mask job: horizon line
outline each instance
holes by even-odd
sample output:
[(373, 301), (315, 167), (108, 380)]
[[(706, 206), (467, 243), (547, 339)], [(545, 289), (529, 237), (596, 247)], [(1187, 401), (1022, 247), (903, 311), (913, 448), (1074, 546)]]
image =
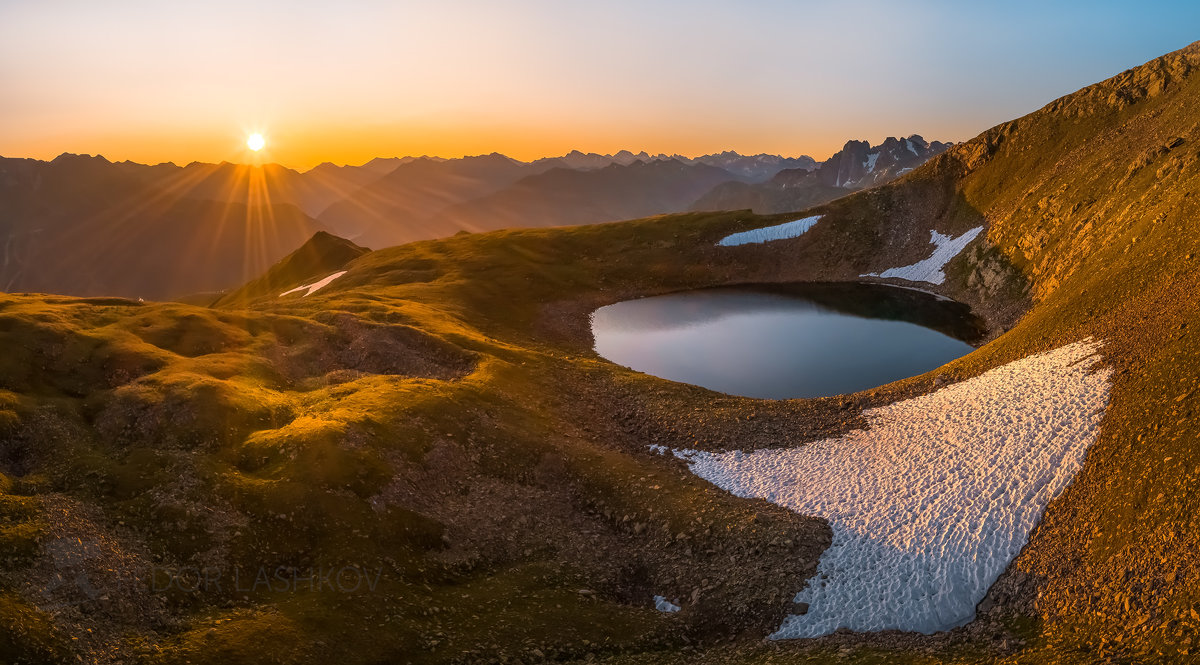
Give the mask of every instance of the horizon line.
[[(136, 161), (132, 159), (112, 159), (101, 153), (93, 153), (64, 151), (49, 159), (24, 156), (0, 155), (0, 159), (24, 159), (48, 163), (67, 156), (94, 159), (102, 159), (109, 163), (116, 164), (126, 163), (149, 167), (162, 166), (172, 166), (176, 168), (185, 168), (195, 165), (229, 165), (255, 167), (259, 168), (274, 166), (302, 173), (306, 173), (324, 165), (330, 165), (337, 168), (362, 168), (373, 161), (410, 160), (453, 161), (474, 158), (497, 156), (523, 164), (559, 159), (575, 154), (605, 158), (613, 158), (624, 153), (637, 157), (644, 155), (652, 161), (671, 159), (697, 160), (702, 158), (723, 155), (729, 153), (744, 157), (769, 156), (789, 160), (810, 159), (819, 165), (828, 159), (818, 159), (808, 154), (788, 155), (767, 152), (741, 153), (735, 150), (727, 150), (690, 156), (679, 153), (650, 153), (645, 150), (635, 151), (622, 149), (612, 153), (603, 153), (574, 149), (562, 154), (545, 156), (529, 160), (518, 159), (497, 151), (449, 157), (425, 154), (420, 155), (376, 156), (357, 164), (347, 162), (341, 163), (325, 160), (306, 168), (292, 166), (272, 161), (249, 161), (243, 162), (227, 160), (215, 161), (194, 160), (181, 164), (174, 160), (151, 163)], [(873, 149), (889, 139), (901, 140), (919, 137), (929, 143), (938, 142), (955, 146), (960, 141), (927, 141), (921, 134), (913, 133), (907, 135), (887, 136), (878, 144), (872, 144), (869, 139), (848, 139), (842, 148), (854, 141), (866, 141)]]

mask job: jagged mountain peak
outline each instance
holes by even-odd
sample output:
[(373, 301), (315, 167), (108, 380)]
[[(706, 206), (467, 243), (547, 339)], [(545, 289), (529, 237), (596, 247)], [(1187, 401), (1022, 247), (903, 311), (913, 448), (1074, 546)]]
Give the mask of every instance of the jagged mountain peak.
[(51, 164), (84, 163), (110, 164), (111, 162), (102, 155), (98, 154), (94, 155), (88, 154), (64, 152), (59, 155), (50, 161)]
[(932, 157), (942, 152), (952, 144), (939, 142), (930, 143), (917, 133), (906, 137), (887, 136), (880, 144), (873, 146), (866, 140), (848, 140), (843, 149), (824, 162), (817, 174), (822, 185), (848, 189), (858, 189), (884, 183), (916, 168)]

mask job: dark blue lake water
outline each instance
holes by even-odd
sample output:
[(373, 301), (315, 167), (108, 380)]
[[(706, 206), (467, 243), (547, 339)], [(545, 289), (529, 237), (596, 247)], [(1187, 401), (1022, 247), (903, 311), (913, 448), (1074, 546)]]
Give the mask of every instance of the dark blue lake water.
[(606, 359), (641, 372), (734, 395), (764, 398), (800, 398), (852, 393), (929, 371), (974, 350), (970, 343), (982, 338), (984, 327), (966, 305), (921, 292), (877, 284), (809, 283), (786, 285), (758, 285), (704, 289), (626, 301), (603, 307), (594, 312), (592, 324), (596, 351)]

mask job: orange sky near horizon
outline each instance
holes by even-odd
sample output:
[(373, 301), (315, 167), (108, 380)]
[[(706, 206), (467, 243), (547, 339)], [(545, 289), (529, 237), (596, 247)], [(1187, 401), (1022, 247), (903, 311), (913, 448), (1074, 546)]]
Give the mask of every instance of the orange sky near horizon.
[[(262, 123), (230, 131), (224, 128), (205, 133), (187, 133), (138, 131), (127, 134), (115, 133), (103, 136), (73, 137), (45, 148), (15, 155), (49, 160), (63, 152), (100, 154), (114, 161), (128, 160), (151, 164), (169, 161), (182, 165), (193, 162), (277, 163), (304, 171), (324, 161), (340, 164), (362, 164), (373, 158), (429, 155), (449, 158), (498, 152), (524, 161), (562, 155), (573, 150), (610, 154), (623, 150), (695, 156), (734, 149), (743, 154), (769, 153), (795, 157), (805, 153), (821, 161), (842, 147), (846, 139), (841, 135), (805, 138), (806, 150), (780, 148), (783, 142), (746, 135), (742, 141), (732, 141), (731, 132), (723, 132), (724, 141), (694, 137), (684, 130), (673, 135), (660, 130), (648, 130), (640, 135), (627, 130), (605, 132), (602, 128), (586, 135), (576, 126), (552, 127), (444, 125), (346, 127), (342, 126), (295, 128)], [(260, 131), (269, 143), (259, 154), (251, 151), (244, 145), (247, 135)], [(885, 137), (872, 137), (876, 143)]]
[[(805, 141), (818, 151), (780, 150), (781, 141), (764, 141), (751, 135), (731, 146), (729, 132), (722, 133), (724, 141), (692, 137), (684, 130), (673, 135), (660, 130), (648, 130), (639, 135), (626, 129), (605, 132), (601, 127), (586, 135), (576, 125), (530, 127), (515, 123), (507, 127), (492, 123), (481, 126), (462, 123), (361, 126), (295, 127), (261, 122), (234, 129), (216, 128), (209, 131), (183, 134), (168, 130), (158, 134), (150, 130), (85, 137), (72, 137), (41, 150), (14, 155), (50, 159), (64, 152), (100, 154), (114, 161), (129, 160), (142, 163), (172, 161), (182, 166), (192, 161), (216, 162), (225, 161), (243, 163), (274, 162), (304, 171), (326, 160), (339, 164), (362, 164), (375, 157), (422, 156), (459, 157), (497, 152), (522, 160), (559, 156), (577, 148), (585, 152), (614, 153), (622, 149), (693, 156), (733, 149), (748, 155), (763, 152), (793, 156), (808, 154), (820, 160), (841, 148), (846, 139), (830, 135), (827, 141)], [(269, 143), (259, 154), (251, 151), (244, 145), (247, 135), (260, 131)]]
[[(312, 0), (247, 2), (163, 3), (140, 0), (51, 0), (35, 3), (0, 3), (0, 156), (49, 159), (63, 152), (99, 154), (118, 162), (269, 161), (304, 170), (324, 161), (359, 164), (374, 158), (426, 154), (447, 157), (498, 152), (523, 160), (581, 151), (611, 153), (622, 149), (693, 156), (726, 150), (826, 158), (850, 139), (880, 140), (919, 132), (928, 140), (960, 141), (1081, 87), (1188, 43), (1188, 5), (1097, 10), (1094, 3), (1066, 2), (1052, 9), (1028, 0), (1005, 2), (1003, 13), (981, 4), (923, 0), (899, 6), (880, 0), (821, 3), (774, 0), (734, 3), (709, 0), (588, 3), (518, 0), (503, 4), (466, 0), (438, 3), (358, 1), (329, 5)], [(256, 130), (267, 136), (267, 148), (256, 157), (245, 148), (245, 137)]]

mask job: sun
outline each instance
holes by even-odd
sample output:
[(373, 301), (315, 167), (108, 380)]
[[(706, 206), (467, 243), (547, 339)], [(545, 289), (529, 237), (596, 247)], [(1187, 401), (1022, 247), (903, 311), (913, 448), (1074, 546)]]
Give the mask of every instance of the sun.
[(247, 137), (246, 144), (249, 149), (256, 152), (261, 150), (267, 144), (261, 133), (253, 133)]

